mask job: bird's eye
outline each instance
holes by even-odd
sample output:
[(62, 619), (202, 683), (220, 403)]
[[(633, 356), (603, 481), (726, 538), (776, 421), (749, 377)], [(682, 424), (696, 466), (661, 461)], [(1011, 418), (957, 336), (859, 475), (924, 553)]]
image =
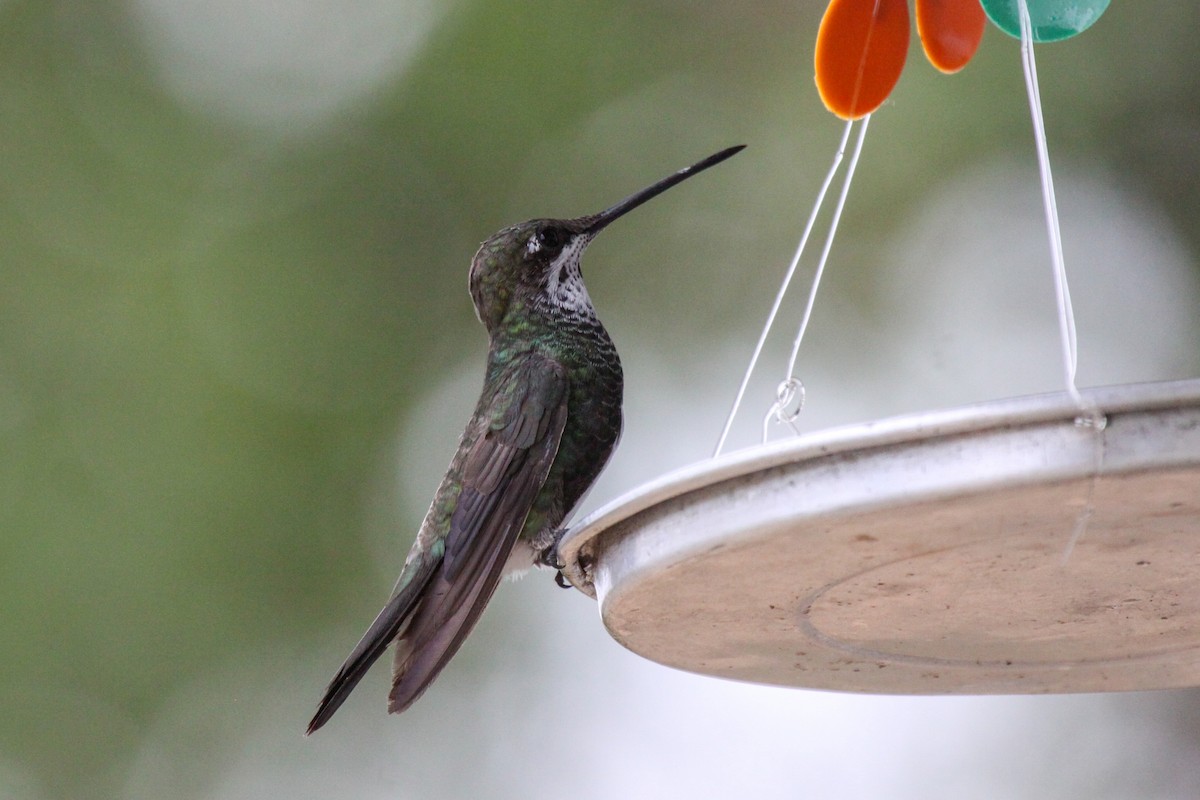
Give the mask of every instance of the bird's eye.
[(534, 231), (527, 240), (525, 248), (526, 256), (540, 261), (547, 259), (554, 260), (569, 242), (571, 237), (570, 231), (550, 224)]
[(560, 249), (564, 243), (564, 232), (558, 228), (550, 227), (544, 229), (537, 234), (538, 240), (543, 250), (556, 251)]

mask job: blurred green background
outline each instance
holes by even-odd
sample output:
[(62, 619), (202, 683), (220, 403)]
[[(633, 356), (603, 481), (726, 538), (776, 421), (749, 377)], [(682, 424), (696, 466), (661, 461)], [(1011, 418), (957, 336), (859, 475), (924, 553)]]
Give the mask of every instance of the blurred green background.
[[(585, 264), (590, 291), (627, 364), (627, 436), (591, 505), (708, 452), (841, 131), (812, 87), (812, 46), (824, 3), (227, 0), (3, 1), (0, 14), (0, 798), (477, 797), (747, 796), (1188, 798), (1200, 794), (1200, 699), (1187, 691), (1122, 697), (929, 699), (849, 697), (716, 683), (643, 662), (606, 639), (589, 599), (556, 590), (544, 572), (502, 589), (477, 633), (423, 702), (400, 719), (383, 714), (388, 668), (380, 667), (318, 737), (300, 737), (322, 687), (384, 600), (480, 385), (485, 341), (466, 294), (466, 269), (478, 242), (503, 225), (534, 216), (587, 214), (724, 145), (748, 143), (744, 154), (632, 214), (592, 247)], [(989, 28), (977, 60), (956, 77), (938, 75), (914, 49), (898, 90), (875, 118), (799, 368), (810, 394), (806, 428), (1060, 387), (1048, 262), (1017, 43)], [(1085, 36), (1037, 50), (1079, 324), (1082, 385), (1196, 376), (1200, 313), (1200, 5), (1119, 3)], [(749, 445), (778, 379), (805, 291), (794, 290), (733, 442)]]

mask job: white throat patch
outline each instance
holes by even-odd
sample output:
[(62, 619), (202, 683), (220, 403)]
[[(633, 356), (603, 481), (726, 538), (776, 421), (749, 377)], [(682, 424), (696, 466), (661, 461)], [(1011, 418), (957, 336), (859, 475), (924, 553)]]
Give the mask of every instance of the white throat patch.
[(572, 238), (556, 259), (547, 267), (546, 294), (551, 303), (561, 309), (577, 313), (594, 313), (591, 301), (581, 275), (580, 264), (580, 257), (590, 240), (589, 236), (581, 235)]

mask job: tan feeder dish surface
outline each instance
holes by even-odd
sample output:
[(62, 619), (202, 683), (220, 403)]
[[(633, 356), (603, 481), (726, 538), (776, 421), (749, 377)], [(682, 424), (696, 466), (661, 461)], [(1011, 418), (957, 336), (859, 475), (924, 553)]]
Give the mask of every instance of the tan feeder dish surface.
[(1200, 686), (1200, 379), (1086, 390), (1081, 394), (1107, 418), (1104, 426), (1078, 424), (1079, 408), (1066, 392), (1019, 398), (832, 429), (736, 452), (674, 472), (603, 507), (569, 531), (559, 547), (567, 578), (598, 601), (603, 624), (619, 643), (648, 659), (691, 672), (774, 685), (895, 694), (983, 694), (1121, 691)]

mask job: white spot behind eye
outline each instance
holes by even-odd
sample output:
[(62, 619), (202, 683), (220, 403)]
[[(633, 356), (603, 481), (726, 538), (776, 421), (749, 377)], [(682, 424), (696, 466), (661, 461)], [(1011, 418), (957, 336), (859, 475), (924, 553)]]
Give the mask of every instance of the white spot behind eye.
[(533, 255), (541, 250), (541, 245), (537, 234), (530, 236), (527, 242), (526, 249), (528, 255)]

